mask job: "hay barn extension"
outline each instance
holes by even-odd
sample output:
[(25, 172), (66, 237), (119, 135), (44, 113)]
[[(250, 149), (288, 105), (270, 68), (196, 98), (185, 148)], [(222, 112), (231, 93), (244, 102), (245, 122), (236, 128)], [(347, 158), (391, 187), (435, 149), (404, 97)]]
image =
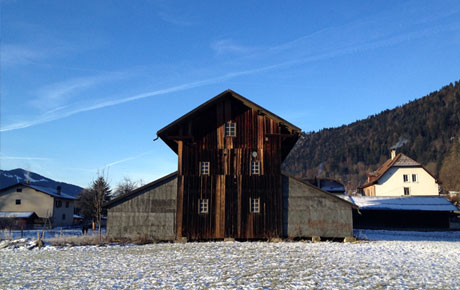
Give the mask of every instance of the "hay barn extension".
[(253, 239), (290, 238), (318, 236), (335, 238), (352, 236), (352, 212), (353, 204), (311, 185), (281, 173), (281, 165), (300, 136), (301, 129), (236, 93), (230, 90), (226, 90), (157, 132), (158, 136), (178, 155), (178, 171), (142, 187), (107, 204), (108, 214), (107, 231), (109, 235), (118, 236), (137, 234), (151, 236), (161, 240), (213, 240), (226, 238), (244, 240)]

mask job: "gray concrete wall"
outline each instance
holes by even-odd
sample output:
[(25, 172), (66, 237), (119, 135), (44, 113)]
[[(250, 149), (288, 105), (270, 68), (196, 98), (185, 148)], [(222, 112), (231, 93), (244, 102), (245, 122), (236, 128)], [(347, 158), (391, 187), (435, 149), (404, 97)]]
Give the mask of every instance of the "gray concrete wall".
[(177, 179), (176, 177), (145, 189), (124, 200), (112, 207), (108, 209), (107, 226), (107, 234), (116, 237), (130, 237), (138, 235), (143, 235), (155, 238), (161, 240), (175, 240), (175, 233), (176, 213), (177, 203)]
[(283, 176), (283, 236), (289, 238), (305, 238), (315, 236), (334, 238), (341, 238), (353, 235), (352, 205), (326, 193), (313, 186), (307, 185), (291, 177)]

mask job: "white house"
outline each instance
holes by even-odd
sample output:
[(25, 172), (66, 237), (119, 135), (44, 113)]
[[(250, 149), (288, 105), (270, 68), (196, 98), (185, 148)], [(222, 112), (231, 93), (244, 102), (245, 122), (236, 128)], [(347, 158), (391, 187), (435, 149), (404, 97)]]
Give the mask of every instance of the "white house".
[(0, 213), (6, 216), (12, 213), (34, 212), (40, 219), (50, 219), (54, 226), (67, 226), (73, 224), (74, 203), (75, 197), (61, 192), (60, 185), (56, 188), (49, 188), (27, 184), (19, 183), (0, 190)]
[(396, 155), (395, 150), (391, 150), (391, 159), (387, 160), (379, 169), (374, 172), (368, 174), (368, 179), (366, 183), (360, 186), (366, 196), (439, 196), (439, 191), (438, 180), (421, 164), (405, 155), (401, 153)]

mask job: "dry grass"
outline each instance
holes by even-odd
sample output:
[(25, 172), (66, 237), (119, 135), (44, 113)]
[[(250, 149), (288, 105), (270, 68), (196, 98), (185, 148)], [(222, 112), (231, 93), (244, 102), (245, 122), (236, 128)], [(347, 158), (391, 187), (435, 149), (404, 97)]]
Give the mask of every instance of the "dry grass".
[(104, 235), (103, 236), (95, 235), (85, 235), (83, 236), (65, 236), (46, 239), (46, 243), (47, 242), (54, 246), (87, 246), (91, 245), (96, 246), (100, 246), (110, 244), (135, 244), (140, 245), (154, 243), (158, 242), (157, 240), (150, 237), (141, 235), (130, 237), (120, 238), (116, 238)]

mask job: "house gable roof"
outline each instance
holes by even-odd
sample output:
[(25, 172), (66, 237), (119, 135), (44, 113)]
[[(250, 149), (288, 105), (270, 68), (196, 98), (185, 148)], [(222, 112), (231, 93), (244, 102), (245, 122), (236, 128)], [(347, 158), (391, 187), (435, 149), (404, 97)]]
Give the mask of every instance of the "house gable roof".
[(58, 198), (72, 200), (76, 200), (77, 198), (68, 194), (62, 192), (62, 190), (59, 194), (56, 188), (50, 188), (22, 183), (17, 183), (12, 185), (1, 190), (0, 191), (1, 192), (3, 192), (12, 188), (19, 186), (31, 188), (37, 191), (44, 193), (53, 197)]
[(262, 113), (271, 119), (286, 127), (288, 131), (294, 134), (301, 134), (301, 129), (280, 117), (266, 109), (258, 105), (235, 92), (229, 89), (228, 89), (202, 104), (166, 126), (157, 132), (157, 136), (161, 138), (171, 149), (177, 153), (177, 144), (165, 138), (170, 131), (191, 119), (196, 115), (210, 108), (217, 103), (222, 100), (226, 98), (230, 98), (236, 100), (241, 103), (245, 106), (252, 109), (256, 110)]
[(423, 165), (402, 153), (398, 153), (393, 159), (388, 159), (380, 168), (373, 172), (368, 174), (372, 179), (359, 187), (362, 189), (372, 185), (376, 184), (381, 177), (392, 167), (417, 167), (422, 168), (430, 175), (434, 178), (437, 183), (440, 182), (435, 178), (433, 174), (426, 169)]
[(122, 203), (138, 196), (151, 189), (170, 181), (175, 178), (177, 177), (177, 171), (176, 171), (147, 184), (140, 187), (132, 191), (122, 195), (108, 202), (103, 205), (104, 208), (111, 208)]

